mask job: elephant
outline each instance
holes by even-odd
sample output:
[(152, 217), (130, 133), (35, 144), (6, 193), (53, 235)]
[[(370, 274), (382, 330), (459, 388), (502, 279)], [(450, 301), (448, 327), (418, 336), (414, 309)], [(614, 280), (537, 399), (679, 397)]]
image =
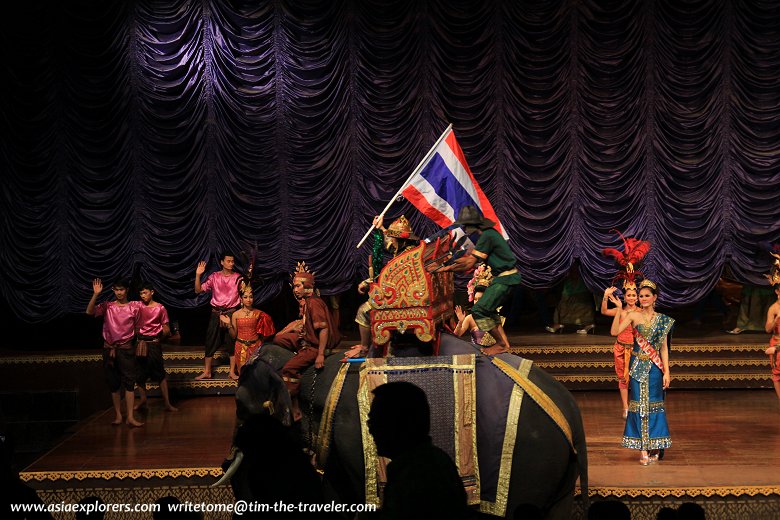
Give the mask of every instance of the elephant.
[[(539, 368), (532, 366), (527, 378), (554, 403), (570, 427), (570, 441), (535, 399), (524, 398), (520, 412), (512, 461), (512, 468), (504, 516), (511, 518), (516, 507), (531, 504), (539, 508), (545, 518), (562, 519), (571, 517), (576, 482), (579, 476), (583, 499), (587, 504), (587, 452), (581, 415), (573, 396), (563, 385)], [(365, 475), (360, 415), (357, 400), (360, 363), (350, 363), (338, 404), (332, 416), (332, 438), (324, 468), (323, 485), (341, 503), (365, 503)], [(274, 412), (282, 422), (289, 422), (289, 396), (285, 396), (277, 373), (293, 353), (270, 343), (263, 346), (252, 360), (243, 367), (236, 397), (239, 422), (249, 414), (264, 410)], [(475, 354), (477, 394), (477, 444), (492, 432), (479, 428), (482, 422), (489, 428), (491, 414), (498, 409), (488, 395), (496, 385), (511, 385), (516, 384), (495, 368), (490, 357), (483, 355), (470, 343), (446, 333), (441, 333), (438, 355)], [(299, 399), (304, 416), (301, 422), (301, 435), (311, 443), (312, 434), (317, 432), (331, 385), (343, 364), (341, 355), (330, 355), (322, 369), (309, 368), (303, 375)], [(480, 452), (479, 471), (483, 479), (497, 477), (500, 458), (483, 457)], [(511, 354), (499, 354), (498, 358), (516, 366), (520, 358)], [(234, 489), (243, 485), (233, 480)], [(404, 349), (393, 349), (397, 356)]]

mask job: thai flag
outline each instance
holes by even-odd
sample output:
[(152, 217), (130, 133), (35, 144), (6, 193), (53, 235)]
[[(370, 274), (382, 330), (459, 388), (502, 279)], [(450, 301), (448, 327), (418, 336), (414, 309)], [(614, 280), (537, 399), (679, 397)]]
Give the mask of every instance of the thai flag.
[(451, 128), (445, 132), (430, 157), (419, 169), (418, 173), (409, 179), (401, 193), (408, 200), (420, 211), (442, 227), (447, 227), (455, 221), (461, 208), (470, 205), (479, 208), (484, 216), (497, 223), (495, 227), (508, 241), (508, 237), (493, 208), (471, 172), (464, 155)]

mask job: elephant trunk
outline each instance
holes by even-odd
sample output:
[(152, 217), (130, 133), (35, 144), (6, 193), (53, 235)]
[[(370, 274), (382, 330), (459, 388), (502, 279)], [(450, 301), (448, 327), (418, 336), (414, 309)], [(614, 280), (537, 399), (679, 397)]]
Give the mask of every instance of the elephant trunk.
[(210, 486), (212, 488), (220, 486), (230, 481), (233, 476), (238, 470), (243, 460), (244, 456), (243, 452), (239, 450), (236, 450), (235, 455), (233, 461), (222, 477), (215, 483)]

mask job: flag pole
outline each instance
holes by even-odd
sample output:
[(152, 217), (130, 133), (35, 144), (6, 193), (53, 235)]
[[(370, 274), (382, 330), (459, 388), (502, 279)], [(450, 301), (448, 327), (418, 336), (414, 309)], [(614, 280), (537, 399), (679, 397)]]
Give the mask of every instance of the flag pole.
[[(452, 128), (452, 122), (449, 125), (436, 141), (430, 149), (390, 201), (388, 203), (379, 216), (383, 217), (390, 207), (402, 193), (415, 175), (417, 175), (433, 154), (437, 147), (446, 135)], [(374, 227), (370, 226), (366, 233), (357, 245), (356, 248), (360, 248), (368, 237)]]

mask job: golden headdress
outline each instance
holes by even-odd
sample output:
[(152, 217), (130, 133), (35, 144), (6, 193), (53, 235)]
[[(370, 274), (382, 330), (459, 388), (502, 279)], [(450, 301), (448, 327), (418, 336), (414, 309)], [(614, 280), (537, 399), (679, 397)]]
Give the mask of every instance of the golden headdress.
[(315, 273), (309, 270), (309, 268), (304, 261), (302, 262), (298, 262), (296, 269), (291, 275), (291, 282), (293, 286), (297, 282), (302, 282), (304, 287), (306, 290), (306, 295), (311, 295), (313, 292), (315, 284)]
[(644, 288), (649, 288), (654, 291), (658, 290), (656, 284), (651, 280), (646, 278), (641, 281), (639, 285), (639, 289)]
[(474, 300), (474, 295), (477, 288), (483, 288), (483, 290), (490, 286), (494, 277), (492, 273), (491, 267), (483, 264), (476, 269), (472, 278), (468, 283), (467, 288), (468, 294), (468, 298), (470, 302)]
[(392, 222), (385, 232), (385, 236), (396, 238), (411, 240), (419, 240), (412, 229), (410, 223), (403, 214), (402, 216)]
[(641, 272), (635, 270), (635, 265), (639, 263), (649, 251), (651, 246), (649, 242), (640, 240), (635, 238), (626, 238), (617, 230), (611, 230), (616, 232), (621, 238), (624, 244), (623, 252), (613, 248), (603, 248), (602, 253), (606, 256), (612, 256), (623, 269), (618, 270), (613, 279), (613, 284), (619, 280), (623, 280), (623, 286), (624, 290), (637, 289), (636, 282), (637, 276), (642, 276)]

